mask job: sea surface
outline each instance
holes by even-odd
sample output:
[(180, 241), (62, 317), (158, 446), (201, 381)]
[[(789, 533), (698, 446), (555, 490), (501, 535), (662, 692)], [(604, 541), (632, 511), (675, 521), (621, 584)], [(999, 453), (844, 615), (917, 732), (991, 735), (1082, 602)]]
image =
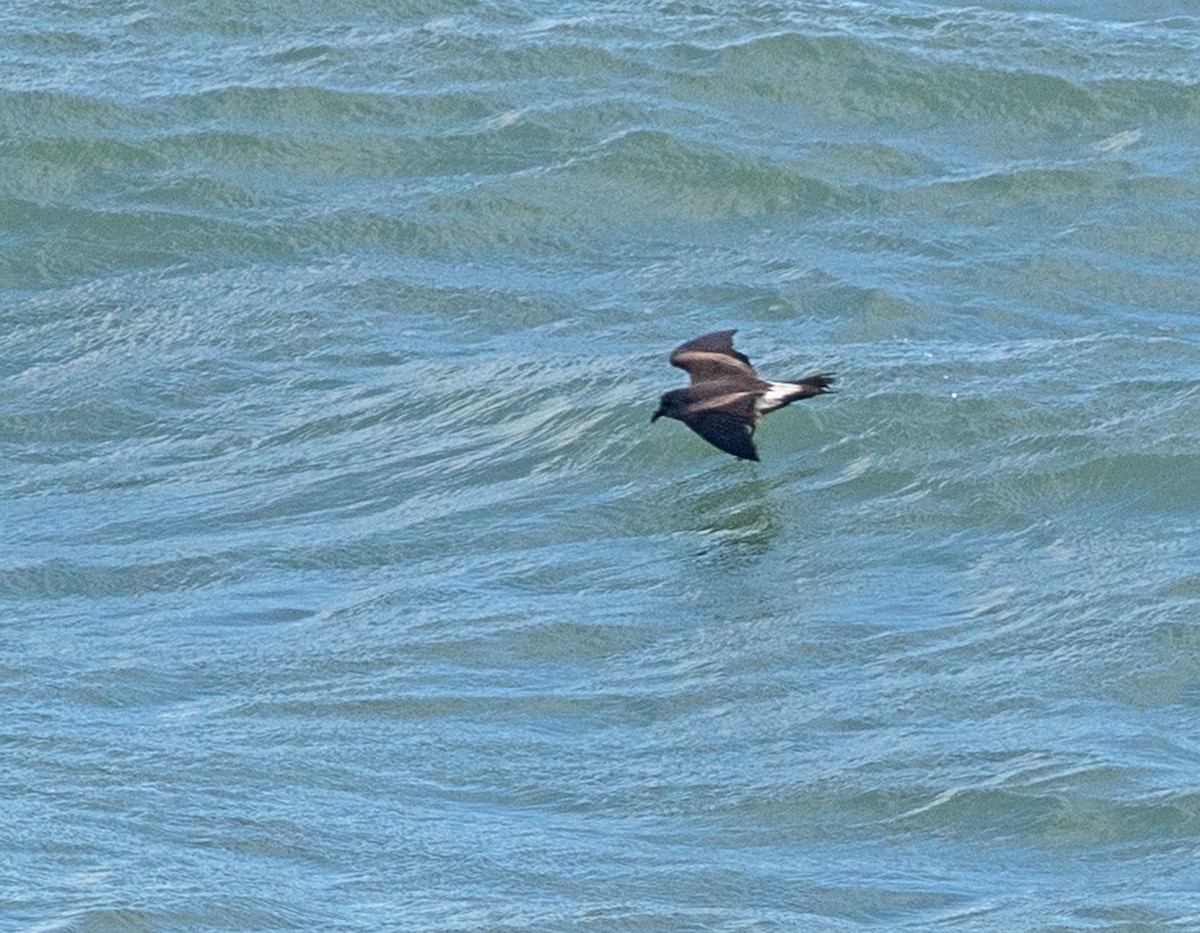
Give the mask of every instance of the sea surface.
[[(0, 922), (2, 931), (411, 931), (415, 933), (749, 931), (1200, 931), (1200, 7), (1184, 0), (984, 0), (975, 3), (494, 0), (490, 2), (19, 0), (0, 6)], [(769, 379), (837, 370), (839, 391), (777, 412), (757, 428), (761, 463), (735, 461), (671, 420), (649, 424), (659, 394), (687, 380), (666, 358), (680, 341), (726, 327)]]

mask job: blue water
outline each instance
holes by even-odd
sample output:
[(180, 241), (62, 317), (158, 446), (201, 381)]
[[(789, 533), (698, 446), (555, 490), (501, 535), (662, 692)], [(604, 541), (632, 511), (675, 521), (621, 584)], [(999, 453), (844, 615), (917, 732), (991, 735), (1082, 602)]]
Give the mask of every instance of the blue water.
[[(1200, 18), (1187, 2), (785, 3), (132, 3), (13, 4), (0, 12), (0, 929), (43, 931), (789, 931), (1200, 930)], [(666, 359), (680, 341), (725, 327), (769, 379), (837, 369), (840, 391), (774, 413), (755, 433), (762, 463), (734, 461), (671, 420), (648, 423), (659, 393), (686, 380)]]

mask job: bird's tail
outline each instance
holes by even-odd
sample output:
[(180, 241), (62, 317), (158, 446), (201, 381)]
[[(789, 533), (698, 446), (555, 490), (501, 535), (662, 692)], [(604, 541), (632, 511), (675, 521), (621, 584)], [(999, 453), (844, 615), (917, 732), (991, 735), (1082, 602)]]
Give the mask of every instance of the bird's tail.
[(761, 415), (774, 411), (796, 401), (832, 391), (830, 387), (835, 380), (835, 373), (823, 373), (810, 376), (795, 382), (770, 382), (766, 390), (759, 398), (756, 405), (757, 414)]
[(804, 398), (833, 391), (831, 387), (836, 380), (836, 374), (832, 372), (815, 374), (796, 381), (793, 384), (805, 390), (807, 394), (797, 397)]

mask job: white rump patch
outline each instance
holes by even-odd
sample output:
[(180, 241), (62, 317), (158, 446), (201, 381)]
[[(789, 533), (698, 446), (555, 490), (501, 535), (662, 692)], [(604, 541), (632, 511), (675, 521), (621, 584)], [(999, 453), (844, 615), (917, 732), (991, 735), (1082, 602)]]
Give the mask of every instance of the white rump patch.
[(790, 383), (768, 383), (767, 389), (756, 399), (755, 412), (761, 416), (778, 409), (794, 399), (803, 395), (804, 391), (801, 387)]

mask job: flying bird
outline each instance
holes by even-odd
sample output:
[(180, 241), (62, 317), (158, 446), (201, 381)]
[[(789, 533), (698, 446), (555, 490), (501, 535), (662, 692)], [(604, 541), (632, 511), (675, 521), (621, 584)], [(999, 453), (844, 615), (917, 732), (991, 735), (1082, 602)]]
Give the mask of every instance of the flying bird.
[(703, 335), (680, 345), (669, 355), (671, 364), (688, 372), (691, 386), (666, 392), (661, 396), (658, 409), (651, 417), (652, 423), (660, 417), (671, 418), (682, 422), (712, 445), (739, 458), (758, 461), (759, 457), (752, 438), (756, 424), (765, 415), (798, 400), (829, 392), (836, 375), (832, 373), (815, 374), (794, 382), (771, 382), (760, 379), (747, 357), (733, 348), (732, 338), (736, 330), (726, 330)]

